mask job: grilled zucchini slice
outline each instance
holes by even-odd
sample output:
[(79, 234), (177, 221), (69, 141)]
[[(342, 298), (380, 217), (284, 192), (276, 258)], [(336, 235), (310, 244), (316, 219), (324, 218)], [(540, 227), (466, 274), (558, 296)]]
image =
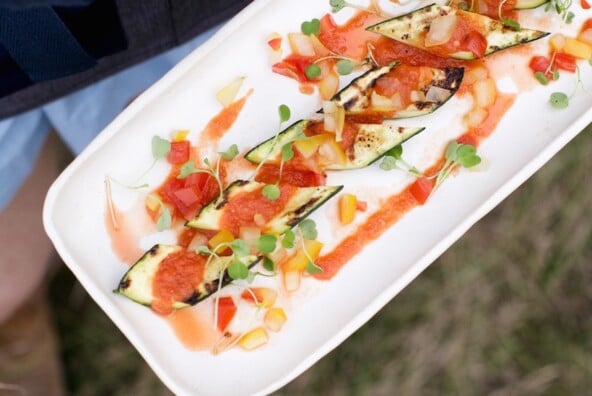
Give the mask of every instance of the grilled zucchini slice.
[[(380, 79), (388, 79), (389, 73), (397, 73), (397, 64), (393, 63), (389, 65), (372, 69), (354, 80), (334, 96), (331, 100), (344, 108), (347, 113), (380, 113), (384, 118), (397, 119), (415, 117), (432, 113), (452, 97), (460, 87), (464, 73), (464, 68), (434, 68), (422, 66), (400, 66), (400, 71), (405, 74), (408, 70), (423, 75), (429, 75), (428, 82), (422, 82), (413, 87), (409, 87), (409, 91), (415, 91), (421, 97), (412, 101), (408, 106), (401, 108), (388, 98), (384, 98), (382, 104), (376, 102), (374, 89), (377, 83), (380, 83)], [(395, 74), (391, 78), (397, 79)]]
[[(377, 33), (417, 48), (443, 56), (440, 52), (436, 53), (433, 49), (438, 47), (425, 47), (425, 39), (433, 20), (439, 17), (449, 15), (455, 15), (466, 20), (480, 32), (487, 39), (487, 47), (485, 51), (485, 56), (504, 49), (536, 40), (550, 34), (546, 32), (523, 28), (517, 31), (507, 27), (501, 22), (482, 15), (465, 11), (442, 5), (433, 4), (407, 14), (393, 18), (371, 26), (366, 30)], [(445, 55), (448, 57), (461, 60), (472, 60), (477, 58), (472, 51), (458, 51)]]
[[(114, 292), (123, 295), (136, 302), (150, 307), (155, 300), (153, 289), (153, 280), (163, 260), (172, 254), (182, 252), (185, 248), (175, 245), (166, 245), (158, 244), (145, 253), (124, 275)], [(212, 257), (204, 268), (203, 279), (199, 284), (195, 285), (195, 289), (192, 295), (188, 296), (181, 301), (174, 301), (171, 309), (179, 309), (196, 304), (218, 290), (220, 279), (222, 273), (222, 286), (228, 284), (231, 280), (226, 271), (232, 262), (232, 256), (222, 256), (220, 257)], [(239, 258), (243, 264), (251, 267), (259, 261), (260, 257), (251, 255)]]
[[(321, 165), (326, 170), (346, 170), (362, 168), (368, 166), (380, 158), (390, 149), (402, 143), (425, 129), (417, 127), (402, 127), (385, 124), (354, 124), (357, 129), (357, 134), (353, 146), (344, 156), (342, 162), (326, 162)], [(259, 163), (267, 159), (273, 159), (279, 156), (283, 145), (301, 139), (306, 139), (305, 134), (306, 128), (316, 123), (322, 123), (322, 121), (304, 120), (297, 122), (280, 133), (277, 137), (273, 137), (258, 145), (246, 154), (245, 158), (254, 163)]]
[(536, 8), (540, 6), (549, 2), (549, 0), (517, 0), (516, 5), (515, 3), (514, 9), (520, 10), (527, 9), (531, 9)]
[[(264, 224), (260, 226), (262, 233), (275, 234), (281, 234), (297, 224), (339, 191), (344, 186), (318, 186), (316, 187), (293, 187), (293, 191), (285, 203), (284, 207)], [(266, 184), (253, 181), (239, 181), (234, 182), (224, 190), (222, 202), (215, 200), (204, 207), (196, 217), (186, 223), (186, 226), (207, 230), (219, 230), (224, 228), (223, 219), (233, 199), (238, 196), (247, 193), (253, 193), (259, 191), (256, 199), (268, 200), (259, 192)]]

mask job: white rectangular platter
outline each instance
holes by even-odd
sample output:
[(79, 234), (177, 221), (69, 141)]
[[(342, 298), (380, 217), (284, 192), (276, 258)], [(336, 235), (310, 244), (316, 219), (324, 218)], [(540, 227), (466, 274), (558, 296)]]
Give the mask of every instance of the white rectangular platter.
[[(549, 93), (559, 90), (571, 93), (576, 85), (575, 75), (568, 75), (547, 87), (535, 85), (531, 90), (520, 94), (495, 131), (478, 149), (487, 166), (476, 172), (463, 171), (443, 184), (424, 206), (416, 208), (353, 259), (329, 282), (308, 281), (303, 291), (292, 300), (285, 328), (264, 347), (252, 352), (234, 349), (217, 356), (184, 348), (167, 323), (148, 309), (112, 293), (127, 268), (113, 253), (105, 225), (106, 203), (104, 181), (106, 174), (121, 180), (132, 180), (151, 164), (150, 139), (155, 135), (167, 136), (174, 129), (188, 129), (197, 134), (220, 108), (214, 97), (217, 90), (239, 75), (246, 76), (244, 86), (254, 90), (235, 125), (219, 145), (222, 149), (235, 142), (243, 150), (274, 134), (278, 128), (277, 106), (285, 102), (292, 110), (292, 121), (307, 117), (319, 107), (318, 97), (301, 95), (294, 81), (271, 72), (265, 40), (274, 31), (284, 34), (300, 30), (300, 23), (330, 12), (329, 0), (256, 0), (205, 44), (191, 54), (119, 115), (62, 174), (48, 193), (44, 214), (45, 227), (60, 255), (92, 297), (129, 339), (157, 374), (172, 391), (181, 395), (228, 395), (265, 394), (281, 387), (313, 364), (366, 322), (474, 224), (537, 170), (592, 121), (592, 71), (586, 63), (580, 74), (585, 90), (578, 88), (566, 109), (553, 109), (548, 102)], [(440, 155), (446, 143), (463, 131), (455, 119), (466, 110), (467, 103), (454, 98), (433, 115), (405, 121), (406, 125), (427, 126), (423, 133), (405, 144), (406, 159), (420, 167), (430, 165)], [(363, 170), (330, 174), (327, 184), (344, 184), (346, 190), (358, 193), (398, 191), (411, 181), (408, 177), (374, 167)], [(314, 213), (322, 239), (330, 245), (344, 235), (331, 225), (336, 203), (330, 203)], [(541, 28), (573, 35), (583, 13), (579, 7), (574, 7), (577, 15), (573, 25), (546, 21), (543, 10), (525, 11), (527, 20), (542, 23)], [(136, 193), (118, 190), (113, 198), (124, 208), (137, 198)], [(167, 174), (166, 164), (159, 164), (148, 177), (156, 186)], [(518, 73), (527, 67), (528, 58), (518, 57), (511, 66)], [(167, 235), (155, 235), (144, 241), (147, 248)], [(532, 45), (545, 55), (548, 44), (542, 40)], [(418, 7), (418, 2), (399, 9), (399, 14)], [(352, 14), (345, 10), (335, 18), (340, 19)]]

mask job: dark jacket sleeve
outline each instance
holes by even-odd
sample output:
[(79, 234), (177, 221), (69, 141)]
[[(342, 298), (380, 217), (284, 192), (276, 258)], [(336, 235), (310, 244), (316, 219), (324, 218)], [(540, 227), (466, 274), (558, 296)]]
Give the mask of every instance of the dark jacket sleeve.
[(82, 6), (86, 6), (90, 4), (96, 0), (23, 0), (25, 1), (17, 0), (2, 0), (1, 5), (12, 9), (23, 9), (44, 6), (56, 6), (61, 7)]

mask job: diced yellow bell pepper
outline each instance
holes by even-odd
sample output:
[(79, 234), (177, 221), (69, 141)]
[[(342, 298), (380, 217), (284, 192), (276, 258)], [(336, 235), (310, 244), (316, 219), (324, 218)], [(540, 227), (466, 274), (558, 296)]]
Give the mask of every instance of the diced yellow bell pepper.
[(576, 39), (572, 38), (566, 38), (563, 50), (566, 53), (580, 59), (588, 59), (592, 58), (592, 46)]
[(564, 47), (566, 38), (565, 36), (559, 33), (554, 35), (550, 38), (549, 42), (552, 50), (555, 51), (562, 51)]
[(304, 240), (304, 249), (301, 247), (295, 254), (282, 264), (282, 269), (286, 272), (298, 271), (302, 272), (306, 269), (309, 259), (315, 260), (318, 257), (324, 244), (316, 240)]
[(266, 327), (270, 330), (275, 332), (279, 332), (283, 326), (287, 319), (285, 311), (280, 307), (269, 308), (264, 317), (264, 323)]
[(184, 141), (189, 133), (189, 130), (178, 130), (173, 133), (172, 140), (176, 142)]
[(328, 140), (319, 147), (319, 152), (322, 157), (324, 157), (327, 162), (331, 164), (337, 164), (342, 165), (347, 162), (347, 157), (341, 146), (333, 139)]
[(240, 89), (245, 78), (245, 76), (239, 76), (218, 91), (215, 96), (218, 101), (222, 106), (227, 107), (234, 101)]
[(333, 135), (327, 133), (311, 136), (305, 139), (293, 141), (295, 142), (293, 144), (300, 154), (306, 158), (309, 158), (316, 153), (320, 146), (324, 143), (332, 139)]
[(161, 205), (161, 201), (160, 200), (157, 196), (153, 194), (149, 194), (146, 198), (145, 203), (146, 208), (151, 212), (155, 212), (159, 211)]
[(242, 336), (238, 342), (238, 345), (247, 350), (252, 350), (257, 348), (267, 343), (269, 338), (266, 330), (262, 327), (258, 327), (246, 333)]
[(340, 222), (344, 225), (350, 224), (354, 220), (357, 207), (357, 197), (352, 194), (346, 193), (341, 195), (339, 201), (339, 218)]
[(287, 272), (283, 272), (283, 278), (284, 286), (287, 292), (293, 292), (299, 289), (302, 275), (302, 271), (289, 271)]
[[(224, 243), (230, 243), (234, 241), (234, 237), (232, 233), (228, 230), (221, 230), (216, 234), (208, 241), (208, 245), (210, 249), (214, 249)], [(228, 248), (224, 248), (216, 251), (216, 253), (222, 253)]]

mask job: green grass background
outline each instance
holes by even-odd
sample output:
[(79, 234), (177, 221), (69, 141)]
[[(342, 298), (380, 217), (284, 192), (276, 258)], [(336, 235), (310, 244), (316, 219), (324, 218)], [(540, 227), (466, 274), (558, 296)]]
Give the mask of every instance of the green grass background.
[[(542, 169), (474, 227), (372, 319), (341, 345), (296, 379), (274, 394), (283, 395), (592, 395), (592, 126), (589, 126)], [(68, 390), (75, 395), (166, 395), (170, 394), (125, 338), (95, 304), (67, 270), (62, 267), (51, 283), (51, 300), (60, 336)]]

